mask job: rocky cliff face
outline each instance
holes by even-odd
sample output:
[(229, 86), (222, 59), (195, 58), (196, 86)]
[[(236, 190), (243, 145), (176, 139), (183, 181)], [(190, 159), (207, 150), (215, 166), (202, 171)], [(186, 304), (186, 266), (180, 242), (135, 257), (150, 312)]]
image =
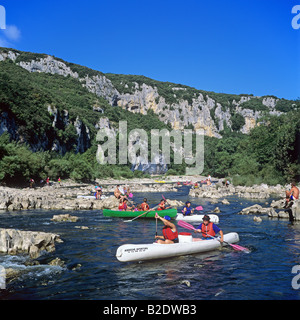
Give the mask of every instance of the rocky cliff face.
[[(90, 75), (88, 71), (84, 77), (80, 77), (78, 73), (72, 70), (72, 66), (51, 56), (39, 57), (29, 61), (19, 61), (18, 56), (20, 55), (16, 51), (0, 52), (0, 61), (10, 59), (14, 61), (18, 61), (17, 64), (30, 72), (42, 72), (72, 77), (76, 79), (91, 92), (106, 99), (111, 105), (120, 107), (135, 113), (147, 114), (148, 110), (152, 110), (158, 115), (160, 120), (167, 124), (168, 122), (175, 129), (183, 129), (187, 127), (197, 129), (204, 129), (205, 135), (220, 138), (222, 137), (220, 133), (226, 126), (232, 128), (232, 116), (237, 113), (244, 118), (244, 122), (239, 129), (242, 133), (247, 133), (258, 124), (259, 119), (263, 112), (260, 110), (254, 110), (246, 107), (242, 104), (252, 99), (260, 99), (261, 105), (265, 107), (265, 112), (277, 115), (281, 114), (276, 109), (276, 105), (279, 99), (272, 97), (257, 97), (242, 95), (232, 101), (221, 104), (217, 100), (212, 98), (209, 93), (206, 94), (195, 89), (193, 95), (188, 98), (181, 98), (182, 94), (187, 88), (172, 86), (173, 97), (177, 101), (173, 103), (168, 102), (164, 96), (158, 92), (158, 88), (154, 85), (149, 85), (145, 83), (139, 83), (132, 81), (129, 84), (132, 90), (128, 90), (128, 83), (119, 83), (118, 90), (111, 80), (106, 76), (100, 73)], [(86, 149), (80, 142), (82, 133), (86, 138), (90, 133), (77, 129), (78, 137), (78, 150)], [(6, 126), (5, 122), (1, 124), (2, 130)]]

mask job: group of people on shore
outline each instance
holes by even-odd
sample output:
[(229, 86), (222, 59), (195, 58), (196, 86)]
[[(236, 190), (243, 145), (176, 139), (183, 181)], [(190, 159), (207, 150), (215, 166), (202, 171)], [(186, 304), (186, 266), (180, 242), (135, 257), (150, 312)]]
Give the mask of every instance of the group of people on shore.
[[(39, 181), (39, 186), (42, 187), (45, 185), (50, 186), (52, 182), (50, 182), (50, 180), (49, 176), (45, 179), (47, 180), (43, 180), (43, 179)], [(36, 183), (34, 179), (32, 177), (29, 181), (29, 186), (30, 188), (34, 188), (36, 187)], [(57, 181), (58, 185), (61, 185), (61, 181), (62, 183), (60, 176)]]

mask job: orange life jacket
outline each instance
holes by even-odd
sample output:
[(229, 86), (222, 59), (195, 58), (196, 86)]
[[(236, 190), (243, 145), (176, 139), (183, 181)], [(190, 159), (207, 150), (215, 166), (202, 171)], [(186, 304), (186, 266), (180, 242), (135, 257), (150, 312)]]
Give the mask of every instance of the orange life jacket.
[(173, 232), (169, 226), (165, 226), (162, 230), (164, 238), (167, 239), (172, 240), (172, 241), (176, 239), (177, 237), (178, 239), (178, 233), (176, 229), (176, 232)]
[(203, 222), (202, 225), (201, 230), (203, 238), (204, 236), (205, 238), (210, 236), (214, 237), (216, 235), (213, 229), (213, 223), (211, 222), (206, 225)]

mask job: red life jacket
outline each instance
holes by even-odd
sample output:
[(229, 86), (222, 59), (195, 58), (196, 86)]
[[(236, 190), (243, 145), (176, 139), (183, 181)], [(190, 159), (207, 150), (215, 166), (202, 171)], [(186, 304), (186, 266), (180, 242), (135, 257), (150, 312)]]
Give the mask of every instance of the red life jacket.
[(149, 210), (149, 205), (146, 203), (142, 203), (141, 205), (142, 211), (146, 211)]
[(213, 237), (216, 235), (213, 229), (213, 223), (211, 222), (206, 226), (203, 222), (202, 225), (201, 229), (202, 235), (202, 236), (206, 238), (207, 237), (211, 238), (207, 235), (209, 235)]
[(127, 209), (127, 205), (124, 201), (122, 204), (119, 204), (119, 210), (124, 210), (122, 209), (126, 210)]
[(160, 205), (158, 209), (156, 210), (165, 210), (165, 203), (161, 203), (158, 205)]
[(176, 232), (173, 232), (169, 226), (165, 226), (162, 230), (164, 238), (167, 239), (172, 240), (172, 241), (176, 239), (177, 237), (178, 239), (178, 233), (176, 229)]

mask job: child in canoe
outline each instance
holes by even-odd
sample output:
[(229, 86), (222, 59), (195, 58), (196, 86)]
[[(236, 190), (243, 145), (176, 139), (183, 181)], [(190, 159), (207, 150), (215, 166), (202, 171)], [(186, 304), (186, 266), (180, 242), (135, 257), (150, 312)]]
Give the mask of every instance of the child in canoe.
[(191, 203), (188, 201), (187, 201), (185, 206), (182, 211), (184, 216), (189, 216), (193, 214), (194, 213), (194, 209), (191, 208)]

